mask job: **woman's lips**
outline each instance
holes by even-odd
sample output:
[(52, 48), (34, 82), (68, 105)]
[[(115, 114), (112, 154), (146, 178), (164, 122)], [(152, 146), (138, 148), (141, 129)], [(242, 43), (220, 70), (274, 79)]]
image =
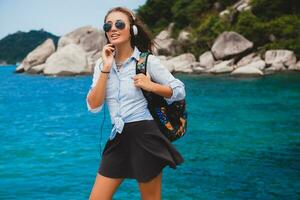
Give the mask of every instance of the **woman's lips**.
[(120, 36), (117, 34), (112, 34), (111, 37), (112, 39), (116, 39)]

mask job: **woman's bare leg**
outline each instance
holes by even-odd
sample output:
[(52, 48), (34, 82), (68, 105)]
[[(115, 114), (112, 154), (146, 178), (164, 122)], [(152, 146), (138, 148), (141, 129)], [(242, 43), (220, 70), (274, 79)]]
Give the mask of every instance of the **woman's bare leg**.
[(137, 183), (139, 184), (140, 193), (141, 191), (142, 200), (161, 200), (161, 194), (162, 176), (162, 171), (160, 174), (151, 180), (147, 182), (141, 182)]
[(111, 178), (103, 176), (98, 173), (97, 174), (96, 179), (90, 195), (89, 200), (111, 200), (115, 192), (118, 187), (122, 182), (125, 179), (121, 178)]

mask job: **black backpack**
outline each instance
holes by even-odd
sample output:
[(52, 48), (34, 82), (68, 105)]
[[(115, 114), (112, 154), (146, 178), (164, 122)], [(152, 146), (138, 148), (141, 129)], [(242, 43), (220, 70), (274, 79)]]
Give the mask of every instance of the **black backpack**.
[[(156, 122), (161, 132), (172, 142), (182, 137), (186, 133), (187, 127), (187, 117), (186, 104), (185, 99), (179, 101), (175, 101), (169, 105), (163, 97), (152, 92), (149, 92), (142, 89), (143, 94), (146, 99), (148, 103), (148, 108), (152, 116)], [(142, 73), (146, 75), (147, 69), (147, 60), (150, 52), (141, 52), (140, 58), (136, 63), (136, 74)]]

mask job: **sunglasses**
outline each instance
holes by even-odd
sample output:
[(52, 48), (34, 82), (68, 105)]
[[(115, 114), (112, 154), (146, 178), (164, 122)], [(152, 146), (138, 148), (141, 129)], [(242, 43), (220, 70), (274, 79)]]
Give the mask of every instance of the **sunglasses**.
[[(115, 27), (120, 30), (124, 29), (125, 27), (125, 22), (121, 20), (117, 20), (115, 23)], [(109, 32), (110, 31), (112, 27), (112, 23), (110, 22), (106, 22), (108, 23), (104, 23), (103, 28), (103, 29), (105, 32)]]

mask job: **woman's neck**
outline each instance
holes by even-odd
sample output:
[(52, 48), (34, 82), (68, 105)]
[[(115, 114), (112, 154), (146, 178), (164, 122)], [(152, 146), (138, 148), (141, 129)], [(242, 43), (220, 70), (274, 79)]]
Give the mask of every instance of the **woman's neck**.
[(116, 46), (115, 62), (116, 61), (118, 63), (124, 62), (127, 58), (131, 56), (134, 50), (131, 46), (130, 44), (128, 45), (124, 45)]

